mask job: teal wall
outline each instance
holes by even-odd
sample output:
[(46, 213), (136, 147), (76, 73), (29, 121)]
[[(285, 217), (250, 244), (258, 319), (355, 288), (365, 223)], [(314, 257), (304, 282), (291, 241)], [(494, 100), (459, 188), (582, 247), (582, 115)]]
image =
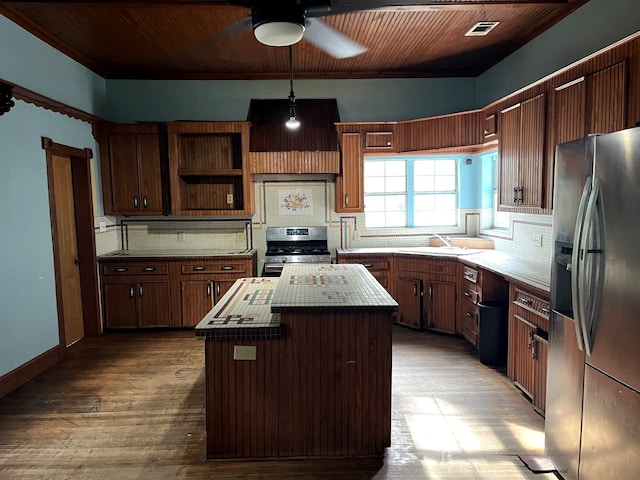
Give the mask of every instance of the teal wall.
[[(282, 80), (224, 81), (175, 81), (107, 80), (107, 91), (109, 106), (109, 117), (116, 122), (192, 120), (246, 120), (250, 99), (286, 98), (289, 92), (289, 82)], [(475, 104), (475, 78), (440, 78), (433, 79), (316, 80), (293, 81), (296, 98), (336, 98), (341, 121), (397, 121), (451, 113), (473, 109)]]
[(0, 376), (12, 370), (55, 346), (59, 344), (50, 216), (45, 152), (41, 145), (41, 137), (46, 136), (60, 143), (80, 148), (88, 147), (96, 151), (90, 125), (50, 111), (17, 100), (12, 110), (0, 118), (0, 251), (2, 255), (2, 267), (0, 277)]

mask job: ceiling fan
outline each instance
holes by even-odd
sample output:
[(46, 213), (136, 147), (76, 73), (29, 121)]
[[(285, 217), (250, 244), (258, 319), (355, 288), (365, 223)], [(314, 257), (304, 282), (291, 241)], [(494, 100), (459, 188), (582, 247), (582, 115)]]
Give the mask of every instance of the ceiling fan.
[(365, 52), (367, 48), (342, 34), (318, 18), (324, 16), (351, 11), (361, 10), (362, 8), (341, 9), (336, 11), (329, 0), (231, 0), (219, 3), (250, 8), (250, 15), (239, 21), (225, 28), (208, 43), (210, 44), (223, 37), (227, 37), (236, 33), (252, 29), (255, 37), (260, 43), (270, 46), (290, 46), (304, 39), (337, 59), (357, 56)]

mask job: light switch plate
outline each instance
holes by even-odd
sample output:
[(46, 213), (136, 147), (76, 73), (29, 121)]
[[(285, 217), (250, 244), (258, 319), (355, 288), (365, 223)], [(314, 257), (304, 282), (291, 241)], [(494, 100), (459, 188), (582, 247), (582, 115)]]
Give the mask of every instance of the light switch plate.
[(537, 247), (542, 247), (543, 239), (542, 234), (538, 233), (534, 233), (533, 237), (533, 241), (534, 245), (539, 246)]
[(257, 346), (234, 345), (234, 351), (233, 356), (234, 360), (256, 360), (257, 350)]
[(233, 204), (234, 202), (233, 194), (227, 194), (227, 203), (229, 204)]
[(103, 221), (99, 222), (99, 231), (101, 232), (105, 232), (107, 231), (106, 222), (101, 222)]

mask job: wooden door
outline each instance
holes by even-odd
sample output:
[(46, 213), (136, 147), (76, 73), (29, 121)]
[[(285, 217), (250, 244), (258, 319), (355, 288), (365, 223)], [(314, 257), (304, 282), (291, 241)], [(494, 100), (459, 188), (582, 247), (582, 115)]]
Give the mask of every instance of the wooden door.
[(422, 325), (422, 281), (419, 279), (402, 277), (398, 279), (398, 285), (397, 300), (399, 307), (397, 319), (397, 323), (417, 329), (421, 329)]
[(557, 87), (553, 93), (553, 150), (552, 155), (555, 155), (555, 145), (579, 139), (585, 137), (586, 131), (586, 107), (585, 102), (586, 94), (584, 77)]
[(140, 192), (141, 198), (140, 208), (143, 214), (163, 214), (162, 178), (160, 152), (160, 135), (137, 135), (140, 172)]
[(533, 399), (533, 407), (544, 413), (546, 406), (546, 398), (548, 346), (548, 340), (538, 335), (534, 335), (535, 345), (535, 385)]
[(426, 324), (427, 328), (446, 333), (455, 334), (456, 330), (455, 313), (456, 315), (456, 286), (454, 283), (434, 282), (429, 282), (424, 295), (428, 295), (428, 300), (424, 303), (428, 305), (427, 309)]
[(103, 283), (103, 290), (104, 320), (106, 328), (137, 328), (138, 323), (136, 287), (135, 282), (112, 283)]
[(154, 282), (145, 281), (137, 284), (136, 289), (136, 293), (138, 297), (138, 326), (142, 328), (147, 327), (171, 327), (170, 290), (168, 281)]
[(341, 174), (336, 177), (336, 212), (364, 212), (364, 176), (363, 178), (364, 160), (362, 150), (361, 138), (359, 133), (343, 133), (341, 141)]
[(138, 151), (136, 135), (130, 135), (118, 134), (109, 136), (109, 144), (111, 175), (111, 189), (113, 197), (113, 213), (127, 214), (125, 213), (139, 213), (142, 200), (139, 195), (138, 156)]
[(210, 280), (197, 280), (193, 281), (181, 281), (182, 305), (182, 326), (187, 327), (193, 327), (199, 323), (206, 314), (210, 311), (214, 304), (214, 283)]
[(56, 218), (56, 224), (59, 246), (58, 250), (64, 326), (64, 335), (66, 347), (84, 337), (84, 329), (81, 286), (81, 280), (79, 268), (78, 248), (76, 228), (75, 208), (71, 162), (69, 157), (52, 155), (52, 165)]

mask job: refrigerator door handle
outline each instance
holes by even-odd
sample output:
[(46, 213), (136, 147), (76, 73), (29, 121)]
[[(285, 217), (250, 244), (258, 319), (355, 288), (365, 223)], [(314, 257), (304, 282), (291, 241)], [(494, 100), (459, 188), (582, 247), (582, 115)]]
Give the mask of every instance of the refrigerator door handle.
[(586, 214), (587, 205), (591, 191), (592, 177), (590, 176), (586, 179), (581, 198), (578, 210), (574, 234), (574, 238), (571, 265), (571, 289), (574, 319), (574, 323), (578, 348), (584, 350), (583, 342), (582, 319), (584, 316), (584, 311), (582, 295), (580, 288), (581, 284), (580, 279), (581, 275), (580, 260), (582, 249), (582, 239)]
[[(579, 290), (582, 294), (582, 299), (584, 303), (583, 315), (580, 319), (585, 355), (590, 356), (592, 352), (602, 296), (604, 265), (603, 259), (604, 247), (604, 217), (599, 179), (595, 177), (593, 184), (593, 188), (587, 205), (585, 218), (586, 226), (582, 231), (583, 240), (580, 247), (581, 251), (579, 262), (581, 274), (579, 280)], [(594, 240), (595, 245), (589, 245), (591, 239)]]

